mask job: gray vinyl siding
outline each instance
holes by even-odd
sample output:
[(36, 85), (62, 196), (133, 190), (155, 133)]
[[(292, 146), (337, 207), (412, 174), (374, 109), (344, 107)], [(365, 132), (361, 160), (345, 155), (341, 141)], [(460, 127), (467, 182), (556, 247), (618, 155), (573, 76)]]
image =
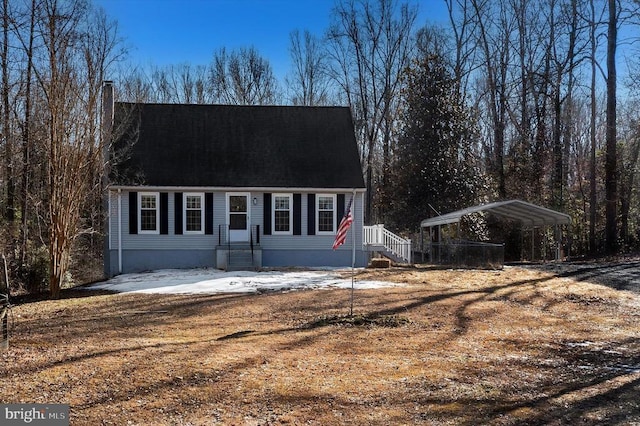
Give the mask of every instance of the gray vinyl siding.
[[(129, 192), (123, 191), (119, 194), (112, 190), (109, 196), (109, 247), (112, 252), (110, 270), (117, 268), (117, 258), (119, 227), (122, 238), (123, 273), (135, 269), (136, 259), (145, 259), (145, 266), (149, 261), (150, 255), (141, 254), (157, 252), (159, 257), (171, 261), (170, 251), (176, 251), (176, 262), (181, 259), (180, 265), (185, 265), (189, 257), (188, 253), (202, 253), (203, 258), (213, 257), (220, 240), (220, 231), (225, 232), (227, 219), (226, 204), (226, 192), (219, 191), (213, 192), (213, 235), (197, 234), (175, 234), (175, 192), (154, 188), (152, 192), (168, 192), (168, 234), (129, 234)], [(308, 235), (308, 193), (301, 193), (301, 235), (264, 235), (264, 192), (251, 192), (249, 202), (251, 225), (260, 227), (260, 245), (265, 261), (264, 266), (320, 266), (303, 259), (314, 259), (314, 263), (325, 259), (326, 266), (345, 263), (345, 259), (350, 258), (354, 236), (358, 259), (362, 250), (363, 207), (364, 194), (360, 193), (356, 194), (352, 208), (354, 220), (344, 245), (333, 252), (332, 247), (335, 235)], [(121, 223), (118, 225), (118, 197), (120, 197), (121, 213)], [(352, 195), (348, 192), (345, 196), (345, 209)], [(278, 265), (268, 265), (270, 258)], [(271, 193), (283, 193), (284, 191), (264, 191)], [(166, 267), (180, 267), (170, 265), (163, 261)], [(337, 217), (336, 228), (341, 218)], [(318, 254), (325, 252), (326, 256)]]
[[(302, 193), (301, 208), (302, 235), (263, 235), (261, 241), (261, 245), (264, 250), (271, 249), (323, 250), (324, 249), (331, 250), (336, 235), (308, 235), (307, 222), (308, 224), (308, 193)], [(362, 248), (362, 228), (363, 224), (362, 203), (362, 193), (357, 193), (354, 201), (353, 212), (354, 220), (353, 224), (349, 231), (346, 242), (337, 250), (351, 250), (352, 246), (352, 235), (355, 230), (356, 246), (357, 251)], [(263, 214), (262, 201), (262, 196), (258, 197), (260, 206), (259, 211), (261, 223)], [(346, 194), (345, 199), (345, 210), (351, 195), (351, 194)], [(338, 216), (336, 228), (342, 218)]]
[[(144, 234), (129, 234), (129, 198), (127, 192), (121, 192), (121, 217), (122, 249), (198, 249), (215, 247), (218, 243), (218, 235), (222, 226), (226, 226), (226, 192), (215, 192), (213, 202), (213, 235), (175, 234), (175, 208), (174, 193), (169, 191), (168, 202), (168, 235)], [(307, 235), (308, 211), (308, 200), (307, 193), (302, 193), (301, 206), (302, 235), (263, 235), (264, 230), (263, 219), (263, 193), (251, 192), (250, 197), (251, 226), (260, 226), (261, 236), (261, 244), (264, 249), (270, 248), (303, 249), (331, 249), (335, 235)], [(363, 194), (359, 193), (355, 197), (353, 209), (354, 222), (350, 229), (346, 242), (340, 249), (350, 248), (352, 235), (355, 231), (356, 247), (361, 247), (363, 219), (362, 207), (363, 203)], [(111, 191), (110, 202), (110, 249), (118, 249), (118, 193)], [(345, 208), (350, 198), (351, 194), (345, 194)], [(258, 204), (251, 202), (255, 198)], [(341, 218), (337, 218), (338, 224)]]
[(115, 250), (118, 246), (118, 203), (117, 205), (118, 196), (117, 192), (108, 191), (108, 206), (109, 210), (107, 230), (108, 234), (108, 250)]
[[(293, 265), (303, 265), (307, 267), (350, 267), (352, 262), (352, 254), (349, 250), (344, 251), (336, 250), (337, 251), (317, 250), (269, 250), (263, 252), (263, 265), (271, 267), (285, 267)], [(355, 257), (355, 266), (361, 267), (366, 265), (368, 258), (368, 253), (362, 250), (356, 250)]]
[[(263, 233), (263, 193), (240, 191), (229, 191), (227, 192), (214, 192), (214, 204), (213, 208), (214, 220), (214, 233), (216, 237), (216, 244), (218, 244), (218, 238), (220, 231), (226, 232), (227, 220), (227, 207), (226, 205), (228, 193), (236, 193), (249, 194), (249, 202), (250, 226), (259, 226)], [(255, 206), (252, 202), (255, 197), (257, 203)]]
[[(189, 234), (175, 235), (175, 207), (174, 192), (169, 192), (168, 201), (168, 234), (163, 235), (159, 234), (129, 234), (129, 198), (127, 192), (122, 192), (122, 196), (121, 200), (122, 206), (122, 250), (166, 250), (170, 249), (179, 250), (208, 249), (214, 248), (217, 243), (217, 228), (214, 227), (214, 235), (194, 234)], [(115, 217), (112, 217), (112, 227), (111, 249), (117, 249), (117, 238), (118, 234), (117, 221), (117, 193), (114, 207), (111, 212), (115, 211)], [(216, 205), (216, 201), (214, 196), (214, 210)], [(168, 192), (160, 190), (159, 192)]]
[(226, 193), (222, 192), (214, 192), (213, 209), (214, 232), (215, 242), (216, 246), (219, 241), (219, 233), (221, 229), (221, 225), (225, 225), (226, 221)]
[[(173, 249), (169, 250), (162, 249), (146, 250), (136, 250), (128, 249), (123, 254), (122, 273), (138, 272), (163, 269), (185, 269), (209, 267), (215, 267), (215, 250), (177, 250)], [(110, 270), (112, 276), (118, 274), (118, 265), (112, 263)], [(117, 260), (117, 252), (112, 252), (111, 257)]]

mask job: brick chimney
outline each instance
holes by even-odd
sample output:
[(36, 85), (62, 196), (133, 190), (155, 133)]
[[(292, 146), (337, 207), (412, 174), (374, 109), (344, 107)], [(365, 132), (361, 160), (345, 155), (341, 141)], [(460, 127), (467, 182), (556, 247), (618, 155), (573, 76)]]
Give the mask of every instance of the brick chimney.
[(114, 111), (114, 90), (112, 81), (103, 81), (102, 104), (102, 138), (103, 148), (108, 148), (111, 143), (111, 136), (113, 127)]

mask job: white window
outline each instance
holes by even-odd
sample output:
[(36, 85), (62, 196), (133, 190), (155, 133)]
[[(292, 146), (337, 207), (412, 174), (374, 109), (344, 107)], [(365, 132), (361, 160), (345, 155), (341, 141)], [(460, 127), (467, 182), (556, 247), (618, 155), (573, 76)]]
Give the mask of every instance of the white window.
[(334, 234), (335, 230), (334, 228), (336, 213), (336, 195), (318, 195), (317, 197), (317, 235), (328, 234)]
[(185, 234), (204, 234), (204, 214), (203, 210), (204, 200), (204, 193), (183, 193), (183, 205), (184, 207), (183, 222)]
[(292, 207), (293, 203), (292, 198), (292, 194), (273, 194), (273, 205), (272, 224), (273, 234), (283, 234), (292, 235), (292, 219), (293, 221)]
[(139, 212), (138, 219), (138, 225), (139, 233), (144, 234), (159, 234), (159, 193), (155, 192), (139, 192), (138, 197)]

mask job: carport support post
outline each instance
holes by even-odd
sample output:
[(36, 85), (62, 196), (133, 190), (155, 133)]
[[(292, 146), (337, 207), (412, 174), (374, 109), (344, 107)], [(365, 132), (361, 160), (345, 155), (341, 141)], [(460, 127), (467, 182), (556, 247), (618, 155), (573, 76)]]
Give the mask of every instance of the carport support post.
[(532, 234), (531, 243), (531, 262), (535, 262), (535, 227), (532, 226), (531, 236)]
[(422, 263), (424, 263), (424, 229), (421, 225), (420, 230), (420, 241), (421, 259)]
[(431, 225), (429, 228), (429, 263), (433, 264), (433, 248), (434, 250), (433, 241), (433, 228)]
[(561, 258), (561, 236), (560, 229), (558, 224), (556, 224), (555, 227), (555, 232), (554, 232), (556, 243), (556, 253), (555, 260), (560, 262)]
[(438, 225), (437, 237), (438, 239), (437, 244), (438, 242), (438, 264), (441, 264), (442, 262), (441, 254), (442, 248), (442, 236), (441, 225)]

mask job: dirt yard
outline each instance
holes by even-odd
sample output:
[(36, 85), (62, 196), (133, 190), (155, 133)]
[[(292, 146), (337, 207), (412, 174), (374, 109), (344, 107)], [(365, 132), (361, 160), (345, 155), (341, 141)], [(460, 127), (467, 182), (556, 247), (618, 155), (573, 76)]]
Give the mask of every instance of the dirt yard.
[(249, 295), (182, 296), (101, 294), (94, 291), (66, 291), (63, 300), (26, 302), (13, 307), (11, 318), (12, 333), (9, 351), (0, 352), (0, 397), (3, 403), (70, 403), (72, 425), (280, 425), (356, 425), (425, 424), (431, 425), (614, 424), (640, 424), (640, 261), (635, 260), (606, 265), (584, 264), (508, 267), (500, 271), (469, 271), (412, 269), (364, 270), (356, 279), (390, 280), (407, 286), (354, 292), (354, 317), (349, 317), (350, 291), (337, 289), (266, 293)]

